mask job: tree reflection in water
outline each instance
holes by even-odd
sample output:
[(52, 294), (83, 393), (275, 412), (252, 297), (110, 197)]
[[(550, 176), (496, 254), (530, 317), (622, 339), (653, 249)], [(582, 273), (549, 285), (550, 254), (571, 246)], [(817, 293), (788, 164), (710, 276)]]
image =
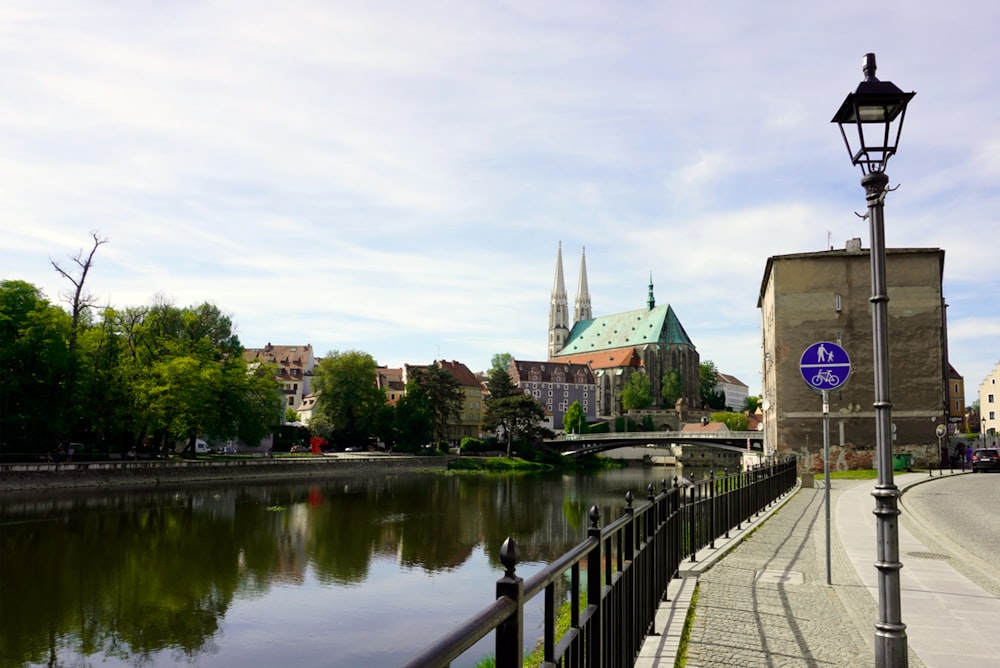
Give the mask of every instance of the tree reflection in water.
[(0, 664), (5, 665), (172, 665), (179, 661), (205, 666), (242, 665), (396, 665), (488, 602), (502, 570), (496, 553), (506, 536), (515, 536), (521, 553), (518, 573), (524, 577), (584, 539), (587, 508), (596, 503), (606, 521), (621, 514), (627, 488), (639, 499), (645, 498), (646, 485), (672, 473), (671, 469), (635, 469), (591, 475), (469, 476), (402, 474), (279, 484), (247, 484), (133, 492), (107, 491), (0, 497)]

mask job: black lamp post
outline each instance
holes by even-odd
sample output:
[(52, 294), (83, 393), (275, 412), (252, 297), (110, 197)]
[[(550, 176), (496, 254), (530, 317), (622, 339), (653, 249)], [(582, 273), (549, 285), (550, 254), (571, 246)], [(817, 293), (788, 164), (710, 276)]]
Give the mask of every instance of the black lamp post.
[[(853, 165), (861, 166), (863, 176), (860, 182), (866, 193), (871, 240), (872, 313), (874, 361), (874, 399), (878, 480), (874, 491), (877, 526), (877, 560), (879, 596), (879, 618), (875, 626), (875, 663), (878, 668), (908, 666), (906, 628), (901, 619), (901, 599), (898, 533), (898, 490), (893, 481), (891, 446), (891, 410), (889, 375), (887, 304), (888, 300), (885, 272), (886, 252), (884, 236), (883, 206), (889, 180), (884, 171), (887, 161), (896, 151), (907, 105), (915, 93), (905, 93), (890, 82), (879, 81), (875, 76), (875, 55), (869, 52), (863, 59), (864, 80), (848, 95), (832, 120), (838, 124)], [(859, 145), (853, 150), (849, 137), (856, 128)]]

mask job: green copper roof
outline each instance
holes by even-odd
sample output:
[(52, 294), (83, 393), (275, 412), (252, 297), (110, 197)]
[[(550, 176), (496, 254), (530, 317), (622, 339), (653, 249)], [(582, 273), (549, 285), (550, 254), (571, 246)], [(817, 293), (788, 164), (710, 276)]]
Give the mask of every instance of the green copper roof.
[(604, 316), (575, 323), (569, 335), (566, 345), (558, 352), (558, 356), (649, 344), (685, 344), (694, 348), (693, 344), (671, 307), (667, 305)]

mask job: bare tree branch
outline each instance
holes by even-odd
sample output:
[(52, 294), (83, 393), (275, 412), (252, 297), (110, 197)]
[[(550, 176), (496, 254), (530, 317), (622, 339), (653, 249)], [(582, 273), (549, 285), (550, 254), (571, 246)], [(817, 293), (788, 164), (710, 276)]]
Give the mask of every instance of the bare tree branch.
[(71, 306), (72, 326), (69, 345), (71, 354), (75, 351), (79, 320), (83, 311), (96, 303), (93, 296), (84, 292), (85, 283), (90, 270), (93, 265), (93, 258), (98, 248), (109, 241), (106, 237), (100, 237), (96, 231), (91, 231), (90, 235), (94, 243), (85, 258), (84, 250), (80, 249), (71, 259), (80, 269), (79, 277), (75, 276), (54, 260), (50, 261), (55, 270), (73, 285), (73, 291), (62, 295)]

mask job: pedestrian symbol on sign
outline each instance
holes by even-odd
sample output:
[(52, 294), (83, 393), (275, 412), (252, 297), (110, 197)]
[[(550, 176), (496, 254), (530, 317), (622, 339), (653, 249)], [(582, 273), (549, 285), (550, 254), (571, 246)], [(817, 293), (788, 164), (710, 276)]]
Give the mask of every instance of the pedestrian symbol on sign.
[(845, 383), (851, 371), (851, 362), (845, 350), (836, 344), (824, 341), (812, 344), (803, 353), (800, 360), (800, 371), (803, 378), (808, 385), (816, 390), (825, 391), (836, 389)]

